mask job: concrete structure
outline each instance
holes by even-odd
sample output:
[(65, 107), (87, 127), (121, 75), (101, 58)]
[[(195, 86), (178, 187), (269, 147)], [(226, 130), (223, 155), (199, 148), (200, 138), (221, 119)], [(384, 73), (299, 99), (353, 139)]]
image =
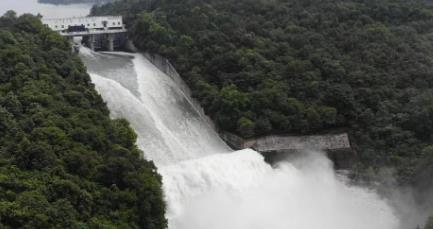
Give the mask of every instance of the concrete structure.
[(249, 148), (253, 148), (258, 151), (263, 152), (268, 152), (284, 150), (296, 150), (307, 149), (330, 150), (346, 150), (351, 148), (348, 136), (345, 132), (341, 134), (327, 135), (320, 135), (298, 136), (267, 136), (252, 140), (248, 140), (244, 142), (244, 147)]
[(46, 19), (42, 19), (42, 22), (51, 29), (66, 37), (82, 37), (82, 40), (86, 46), (93, 50), (102, 50), (113, 51), (114, 49), (123, 47), (126, 43), (126, 29), (121, 16), (104, 16), (102, 17), (80, 17), (66, 18)]
[(346, 133), (317, 135), (295, 136), (279, 136), (275, 135), (246, 140), (229, 133), (224, 133), (220, 135), (232, 148), (239, 149), (251, 148), (262, 153), (268, 161), (276, 161), (279, 157), (283, 157), (288, 154), (305, 150), (318, 150), (326, 152), (328, 156), (334, 163), (336, 168), (343, 169), (351, 167), (355, 160), (356, 156), (355, 152), (352, 150), (348, 134)]

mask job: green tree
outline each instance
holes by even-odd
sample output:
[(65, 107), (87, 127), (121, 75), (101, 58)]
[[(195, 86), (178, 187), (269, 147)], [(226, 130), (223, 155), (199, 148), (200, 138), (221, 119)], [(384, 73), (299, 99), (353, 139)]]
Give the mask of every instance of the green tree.
[(246, 137), (250, 137), (254, 136), (255, 124), (252, 120), (251, 120), (247, 118), (243, 117), (238, 120), (238, 132), (242, 135), (240, 136)]
[(4, 17), (0, 18), (0, 228), (143, 228), (162, 229), (167, 227), (160, 177), (153, 163), (144, 160), (136, 144), (136, 135), (126, 120), (111, 120), (106, 105), (96, 91), (78, 57), (70, 52), (70, 45), (67, 40), (42, 25), (38, 17), (27, 15), (17, 17), (10, 12)]

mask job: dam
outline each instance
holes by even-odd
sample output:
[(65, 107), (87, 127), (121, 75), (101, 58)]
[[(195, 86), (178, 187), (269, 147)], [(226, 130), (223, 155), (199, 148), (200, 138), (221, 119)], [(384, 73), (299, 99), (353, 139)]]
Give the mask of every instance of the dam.
[[(273, 166), (265, 162), (267, 152), (259, 153), (251, 149), (233, 150), (226, 145), (202, 110), (190, 95), (188, 89), (163, 58), (135, 53), (100, 53), (84, 48), (79, 52), (97, 89), (107, 103), (112, 118), (126, 118), (137, 133), (137, 144), (142, 150), (146, 159), (153, 160), (162, 176), (165, 196), (168, 206), (167, 217), (170, 229), (239, 229), (262, 228), (285, 229), (289, 228), (310, 229), (366, 229), (396, 229), (398, 221), (389, 206), (376, 194), (361, 187), (349, 185), (343, 176), (336, 174), (331, 161), (322, 153), (317, 151), (303, 152), (299, 157), (281, 161)], [(347, 143), (343, 133), (341, 147)]]
[[(265, 162), (263, 157), (273, 151), (259, 153), (249, 149), (235, 151), (226, 146), (188, 92), (187, 88), (180, 78), (173, 78), (164, 60), (159, 61), (165, 68), (159, 68), (156, 60), (140, 54), (110, 53), (99, 53), (83, 47), (79, 55), (87, 67), (93, 83), (109, 107), (111, 118), (126, 118), (137, 133), (137, 143), (146, 159), (154, 161), (163, 179), (164, 191), (168, 208), (167, 216), (170, 229), (242, 229), (261, 228), (284, 229), (290, 228), (305, 229), (397, 229), (400, 221), (394, 213), (394, 209), (373, 190), (350, 184), (345, 176), (335, 172), (330, 165), (330, 161), (322, 154), (306, 154), (299, 158), (283, 161), (274, 167)], [(74, 11), (76, 15), (87, 15), (91, 6), (84, 10), (74, 5), (60, 8), (56, 7), (49, 8), (44, 4), (35, 7), (31, 0), (20, 0), (25, 9), (18, 9), (18, 12), (41, 12), (45, 16), (67, 17)], [(108, 50), (108, 40), (101, 35), (97, 34), (100, 41), (91, 43), (87, 40), (86, 46), (95, 50)], [(76, 23), (71, 26), (69, 34), (77, 33), (88, 24)], [(0, 6), (9, 6), (15, 0), (1, 0)], [(54, 29), (63, 36), (68, 37), (64, 28)], [(253, 144), (252, 148), (263, 149), (259, 144)], [(304, 145), (310, 145), (309, 141), (304, 141)], [(263, 143), (274, 140), (264, 139)]]
[(126, 34), (127, 32), (122, 16), (102, 16), (100, 17), (83, 17), (61, 18), (41, 19), (44, 25), (57, 32), (62, 36), (67, 37), (71, 40), (75, 37), (82, 37), (82, 40), (85, 45), (92, 50), (109, 51), (117, 50), (123, 48), (127, 42)]

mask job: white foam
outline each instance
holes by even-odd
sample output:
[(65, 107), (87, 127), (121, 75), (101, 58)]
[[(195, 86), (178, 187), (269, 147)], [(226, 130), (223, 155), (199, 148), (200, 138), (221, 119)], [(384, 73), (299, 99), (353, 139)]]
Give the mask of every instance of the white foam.
[[(227, 148), (188, 96), (179, 89), (171, 78), (165, 75), (141, 55), (136, 54), (132, 61), (134, 72), (123, 77), (136, 77), (139, 95), (135, 95), (120, 83), (100, 75), (96, 72), (91, 73), (92, 80), (95, 84), (97, 89), (107, 103), (113, 117), (120, 117), (128, 119), (138, 135), (138, 145), (144, 151), (146, 158), (156, 161), (163, 179), (163, 186), (169, 208), (167, 214), (170, 229), (394, 229), (398, 228), (399, 221), (388, 204), (372, 191), (364, 188), (351, 186), (337, 176), (333, 170), (330, 161), (318, 153), (307, 153), (301, 158), (280, 163), (276, 168), (272, 168), (259, 153), (252, 150), (245, 150), (229, 153)], [(82, 59), (88, 58), (89, 52)], [(99, 58), (96, 54), (91, 58)]]
[(160, 168), (160, 171), (164, 178), (164, 187), (170, 207), (168, 216), (170, 223), (170, 228), (179, 229), (265, 229), (269, 228), (276, 229), (398, 229), (399, 220), (394, 216), (391, 208), (372, 191), (348, 185), (336, 176), (328, 160), (319, 154), (300, 159), (293, 163), (284, 162), (274, 169), (264, 162), (262, 157), (257, 153), (251, 150), (233, 152), (229, 155), (215, 155)]

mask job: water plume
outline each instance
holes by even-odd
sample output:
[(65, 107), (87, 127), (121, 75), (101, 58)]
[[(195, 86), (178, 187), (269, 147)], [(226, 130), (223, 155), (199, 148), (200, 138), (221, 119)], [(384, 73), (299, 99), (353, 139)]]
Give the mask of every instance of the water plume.
[(392, 208), (372, 190), (349, 185), (344, 176), (337, 175), (333, 169), (331, 163), (322, 153), (304, 152), (301, 156), (280, 162), (273, 167), (265, 162), (261, 154), (249, 149), (231, 152), (218, 136), (199, 107), (195, 105), (188, 93), (182, 90), (173, 79), (160, 71), (140, 54), (121, 54), (116, 55), (95, 54), (87, 50), (80, 56), (86, 64), (96, 88), (106, 102), (113, 118), (126, 118), (138, 134), (138, 145), (144, 152), (146, 158), (155, 161), (163, 178), (163, 186), (168, 206), (167, 215), (170, 229), (349, 229), (398, 229), (399, 222)]
[(169, 216), (171, 228), (180, 229), (255, 229), (263, 229), (267, 228), (280, 229), (367, 229), (396, 229), (400, 225), (390, 206), (375, 193), (371, 190), (349, 185), (344, 178), (339, 176), (335, 173), (329, 160), (320, 153), (305, 152), (303, 156), (294, 160), (281, 162), (274, 168), (265, 163), (262, 157), (257, 153), (251, 150), (242, 150), (229, 155), (214, 155), (196, 160), (188, 161), (166, 167), (162, 167), (160, 171), (164, 178), (165, 189), (170, 206)]

